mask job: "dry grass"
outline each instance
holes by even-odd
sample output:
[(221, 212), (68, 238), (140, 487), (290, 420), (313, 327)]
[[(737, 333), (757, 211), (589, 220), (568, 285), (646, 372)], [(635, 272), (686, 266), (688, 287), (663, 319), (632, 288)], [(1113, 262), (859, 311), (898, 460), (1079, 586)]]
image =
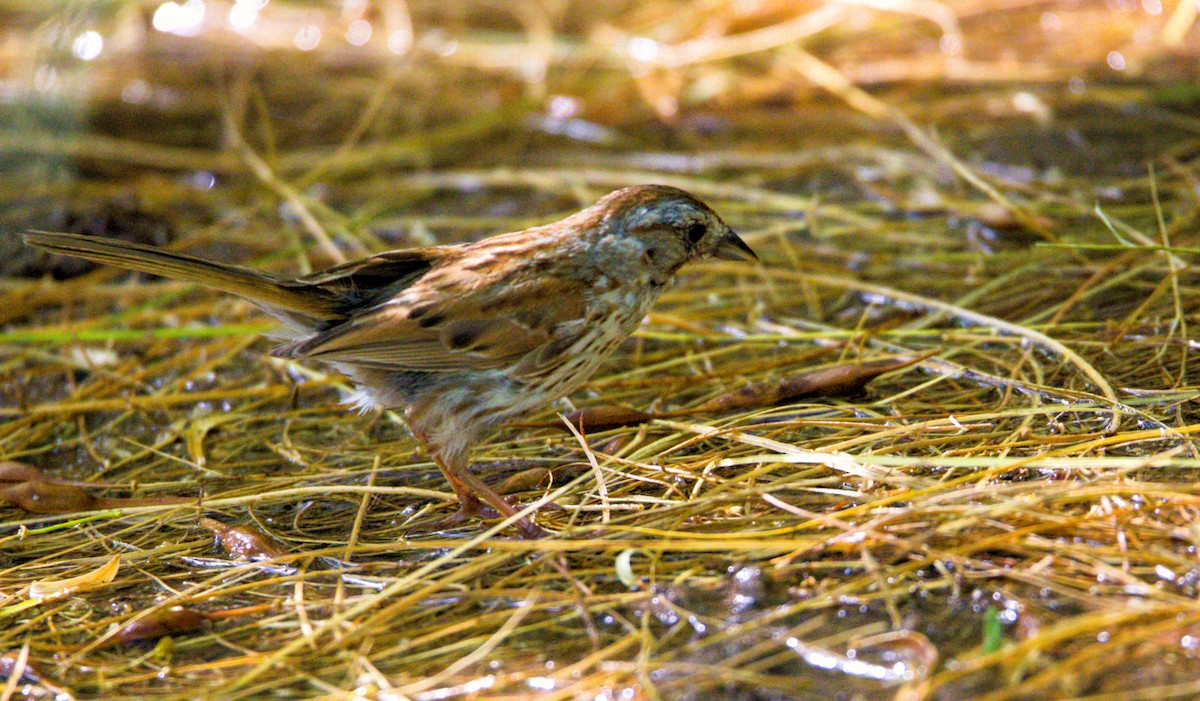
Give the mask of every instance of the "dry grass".
[[(47, 516), (0, 506), (0, 699), (66, 694), (80, 698), (739, 699), (1189, 698), (1197, 696), (1199, 447), (1193, 330), (1200, 321), (1200, 283), (1190, 263), (1200, 247), (1197, 120), (1172, 105), (1197, 41), (1186, 3), (1146, 10), (1002, 3), (911, 4), (890, 13), (857, 6), (758, 2), (736, 11), (709, 2), (508, 13), (492, 6), (379, 4), (366, 16), (382, 29), (359, 51), (329, 40), (302, 62), (290, 44), (296, 22), (319, 22), (325, 37), (338, 37), (355, 17), (272, 2), (251, 39), (216, 31), (186, 42), (155, 33), (116, 47), (93, 69), (63, 62), (57, 80), (94, 86), (94, 128), (61, 128), (53, 100), (36, 100), (0, 129), (5, 231), (55, 224), (44, 211), (62, 203), (102, 229), (125, 221), (94, 203), (114, 203), (182, 234), (175, 247), (292, 271), (387, 246), (476, 237), (557, 217), (618, 186), (651, 180), (679, 185), (705, 197), (759, 251), (765, 265), (695, 265), (609, 365), (571, 399), (576, 406), (622, 404), (673, 416), (581, 437), (553, 427), (557, 406), (495, 436), (475, 457), (479, 474), (512, 487), (554, 537), (523, 542), (501, 523), (434, 529), (455, 507), (442, 479), (394, 415), (354, 416), (337, 403), (344, 383), (336, 374), (269, 358), (265, 320), (246, 304), (183, 285), (95, 271), (67, 280), (0, 278), (0, 460), (20, 461), (107, 498), (186, 497), (187, 504), (107, 503), (104, 509)], [(823, 366), (932, 351), (937, 355), (872, 383), (868, 394), (710, 414), (687, 411), (729, 390)], [(57, 55), (37, 3), (10, 3), (1, 70), (14, 80)], [(270, 535), (259, 561), (217, 547), (205, 517)], [(116, 555), (120, 568), (60, 596), (33, 597), (46, 583), (96, 571)], [(131, 76), (175, 91), (177, 102), (122, 104)], [(116, 4), (89, 20), (128, 29), (154, 10)], [(418, 49), (390, 59), (385, 39), (411, 21)], [(579, 112), (567, 119), (541, 112), (541, 95), (573, 95)], [(1115, 49), (1141, 84), (1100, 80)], [(628, 51), (633, 35), (663, 42), (640, 63)], [(163, 625), (144, 642), (123, 642), (127, 625)], [(204, 613), (180, 622), (164, 613), (178, 605)], [(1094, 142), (1066, 149), (1070, 133)], [(1082, 97), (1066, 85), (1087, 78)]]

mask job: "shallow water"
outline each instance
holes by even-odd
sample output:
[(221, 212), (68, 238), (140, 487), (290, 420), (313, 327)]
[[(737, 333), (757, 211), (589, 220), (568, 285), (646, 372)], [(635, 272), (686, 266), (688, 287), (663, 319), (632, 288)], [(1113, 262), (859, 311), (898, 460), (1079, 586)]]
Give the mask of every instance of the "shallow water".
[[(950, 61), (922, 18), (902, 21), (858, 7), (813, 49), (916, 124), (944, 153), (800, 80), (785, 49), (660, 73), (607, 52), (579, 53), (588, 42), (650, 52), (688, 9), (580, 7), (556, 17), (549, 67), (521, 16), (487, 5), (412, 6), (409, 38), (393, 4), (347, 3), (337, 11), (283, 3), (189, 2), (71, 8), (0, 4), (7, 59), (0, 82), (0, 459), (24, 460), (56, 478), (119, 484), (105, 494), (194, 498), (188, 508), (37, 517), (0, 505), (0, 655), (30, 646), (41, 671), (77, 693), (111, 698), (343, 694), (382, 698), (744, 699), (1049, 698), (1186, 692), (1197, 672), (1194, 470), (1196, 278), (1190, 269), (1200, 202), (1194, 55), (1165, 43), (1164, 8), (1153, 3), (1040, 7), (956, 8), (974, 73), (916, 71)], [(525, 504), (578, 479), (538, 516), (556, 535), (540, 545), (505, 538), (475, 542), (481, 525), (438, 526), (453, 511), (444, 482), (396, 417), (347, 415), (337, 373), (274, 361), (254, 335), (270, 327), (250, 305), (33, 254), (16, 235), (30, 228), (109, 234), (292, 273), (386, 248), (470, 240), (559, 218), (619, 186), (650, 181), (677, 183), (709, 200), (760, 252), (765, 268), (699, 267), (687, 272), (632, 341), (571, 401), (685, 414), (603, 434), (587, 450), (553, 426), (555, 406), (489, 441), (474, 466), (492, 484), (538, 467), (516, 499)], [(864, 394), (714, 416), (685, 413), (722, 392), (822, 365), (933, 349), (936, 359), (877, 381)], [(156, 647), (83, 649), (135, 613), (179, 601), (212, 610), (274, 602), (274, 610)], [(21, 604), (30, 582), (88, 571), (116, 552), (124, 557), (120, 579), (49, 607)], [(198, 515), (269, 532), (290, 553), (275, 564), (242, 561), (214, 547)], [(736, 34), (780, 22), (795, 9), (761, 4), (703, 32)], [(614, 22), (660, 38), (651, 43), (602, 40)], [(990, 44), (996, 26), (1029, 26), (1008, 48)], [(1094, 47), (1078, 38), (1075, 12), (1094, 20)], [(870, 70), (908, 65), (912, 76), (870, 79)], [(932, 63), (888, 63), (912, 49)], [(1015, 208), (966, 181), (972, 172)], [(1111, 402), (1088, 367), (1114, 388)]]

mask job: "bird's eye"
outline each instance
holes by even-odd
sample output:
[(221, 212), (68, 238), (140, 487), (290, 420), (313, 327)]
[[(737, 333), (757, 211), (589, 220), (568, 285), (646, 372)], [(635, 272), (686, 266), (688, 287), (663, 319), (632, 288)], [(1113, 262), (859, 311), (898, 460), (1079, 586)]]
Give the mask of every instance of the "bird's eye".
[(700, 241), (706, 233), (708, 228), (704, 223), (696, 222), (688, 225), (685, 230), (686, 235), (690, 243), (694, 245)]

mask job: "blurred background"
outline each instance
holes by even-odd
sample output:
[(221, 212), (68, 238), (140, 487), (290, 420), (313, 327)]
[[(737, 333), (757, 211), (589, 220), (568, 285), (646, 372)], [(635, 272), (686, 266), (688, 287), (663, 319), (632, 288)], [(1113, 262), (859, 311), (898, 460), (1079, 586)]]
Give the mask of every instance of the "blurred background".
[[(466, 235), (454, 214), (487, 215), (501, 228), (513, 218), (560, 213), (622, 184), (692, 176), (738, 182), (837, 203), (862, 202), (917, 213), (945, 207), (946, 183), (977, 193), (947, 156), (952, 155), (1005, 191), (1077, 177), (1119, 178), (1144, 175), (1148, 159), (1193, 157), (1200, 92), (1200, 37), (1194, 0), (1018, 1), (941, 2), (914, 0), (814, 3), (777, 0), (612, 2), (347, 0), (339, 3), (262, 0), (51, 2), (0, 2), (0, 160), (4, 231), (28, 227), (117, 231), (162, 243), (180, 229), (202, 230), (214, 224), (276, 229), (277, 242), (314, 244), (325, 256)], [(7, 241), (1, 272), (38, 276), (46, 271)], [(982, 227), (1005, 223), (1013, 213), (1003, 204), (980, 212)]]

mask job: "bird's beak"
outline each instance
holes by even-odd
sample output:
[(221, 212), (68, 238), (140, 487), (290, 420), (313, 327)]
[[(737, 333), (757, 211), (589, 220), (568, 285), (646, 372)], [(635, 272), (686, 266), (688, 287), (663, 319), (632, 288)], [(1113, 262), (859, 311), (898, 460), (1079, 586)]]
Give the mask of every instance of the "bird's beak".
[(747, 261), (757, 262), (759, 259), (752, 249), (731, 229), (727, 230), (713, 253), (713, 257), (724, 260)]

